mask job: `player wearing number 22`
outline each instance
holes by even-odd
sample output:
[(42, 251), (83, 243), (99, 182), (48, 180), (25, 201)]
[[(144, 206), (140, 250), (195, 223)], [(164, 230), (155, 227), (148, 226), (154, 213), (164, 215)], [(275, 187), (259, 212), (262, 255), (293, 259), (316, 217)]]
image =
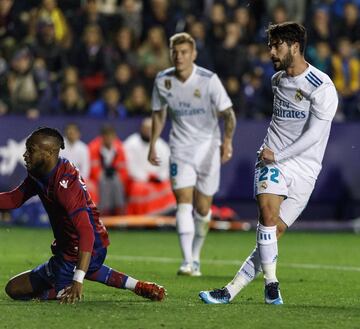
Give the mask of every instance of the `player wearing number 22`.
[(263, 271), (265, 283), (265, 303), (278, 305), (283, 304), (276, 272), (276, 268), (278, 256), (278, 247), (277, 240), (294, 222), (306, 206), (314, 187), (318, 175), (321, 169), (321, 164), (329, 136), (332, 120), (336, 112), (338, 103), (337, 93), (333, 83), (327, 75), (306, 62), (304, 55), (304, 50), (306, 42), (306, 31), (304, 27), (294, 22), (287, 22), (280, 24), (270, 25), (268, 31), (268, 44), (272, 61), (276, 71), (271, 81), (274, 95), (273, 108), (273, 115), (263, 144), (258, 153), (258, 160), (256, 164), (254, 184), (259, 213), (255, 248), (243, 264), (231, 282), (221, 289), (200, 292), (200, 298), (206, 303), (228, 303), (248, 284)]
[(28, 174), (22, 184), (11, 192), (0, 193), (0, 209), (11, 209), (19, 207), (27, 200), (35, 195), (39, 196), (48, 214), (55, 239), (51, 247), (53, 255), (47, 262), (33, 269), (22, 273), (10, 279), (6, 286), (5, 291), (11, 298), (19, 300), (39, 299), (44, 300), (59, 299), (65, 303), (73, 303), (81, 299), (82, 295), (84, 278), (92, 281), (96, 281), (112, 287), (133, 290), (137, 295), (154, 300), (162, 300), (165, 295), (165, 289), (155, 283), (139, 281), (123, 273), (117, 271), (103, 264), (106, 256), (109, 243), (108, 234), (106, 229), (99, 217), (99, 213), (88, 192), (85, 183), (79, 174), (79, 170), (67, 160), (59, 157), (59, 151), (64, 148), (64, 140), (61, 134), (55, 129), (47, 127), (36, 129), (27, 139), (24, 158)]
[[(148, 160), (154, 165), (159, 165), (159, 159), (156, 152), (156, 142), (164, 126), (166, 112), (170, 115), (172, 122), (172, 127), (170, 135), (170, 177), (177, 204), (176, 221), (183, 261), (177, 273), (181, 275), (200, 276), (200, 252), (206, 236), (211, 215), (210, 209), (213, 196), (219, 187), (220, 171), (220, 164), (228, 161), (232, 156), (232, 140), (236, 122), (231, 102), (220, 80), (216, 74), (194, 64), (197, 53), (194, 39), (188, 33), (180, 33), (170, 37), (170, 52), (174, 67), (161, 72), (157, 75), (154, 85), (152, 99), (152, 132)], [(224, 118), (224, 133), (222, 141), (218, 122), (218, 117)]]

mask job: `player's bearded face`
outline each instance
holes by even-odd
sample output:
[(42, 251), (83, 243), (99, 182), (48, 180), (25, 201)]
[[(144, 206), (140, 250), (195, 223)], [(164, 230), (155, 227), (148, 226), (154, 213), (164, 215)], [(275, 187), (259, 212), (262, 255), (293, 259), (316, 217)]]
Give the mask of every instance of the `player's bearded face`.
[(37, 173), (44, 165), (46, 160), (44, 158), (44, 152), (40, 149), (38, 145), (34, 145), (33, 143), (27, 141), (26, 146), (26, 150), (23, 156), (27, 170), (30, 172)]
[(286, 70), (291, 66), (294, 60), (294, 58), (291, 52), (291, 47), (290, 47), (284, 42), (276, 42), (278, 43), (271, 44), (270, 53), (271, 51), (271, 60), (272, 60), (275, 71)]
[[(284, 70), (288, 69), (293, 62), (293, 56), (291, 53), (291, 51), (289, 47), (287, 54), (281, 59), (279, 59), (279, 62), (274, 63), (274, 67), (276, 71)], [(276, 65), (277, 64), (279, 65)]]

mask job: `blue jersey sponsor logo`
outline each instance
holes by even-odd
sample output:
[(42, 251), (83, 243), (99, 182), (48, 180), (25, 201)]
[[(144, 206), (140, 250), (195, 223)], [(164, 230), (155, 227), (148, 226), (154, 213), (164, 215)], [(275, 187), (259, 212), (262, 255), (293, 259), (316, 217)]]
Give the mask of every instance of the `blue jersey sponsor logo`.
[(284, 118), (297, 119), (302, 119), (306, 118), (306, 114), (305, 111), (296, 111), (283, 109), (275, 107), (274, 110), (274, 115), (278, 117)]
[(206, 113), (205, 109), (201, 108), (193, 108), (190, 103), (182, 101), (181, 101), (177, 104), (179, 104), (179, 108), (177, 109), (172, 109), (173, 114), (177, 116), (188, 116), (201, 115)]
[(294, 110), (290, 109), (290, 104), (289, 102), (282, 99), (278, 96), (276, 95), (274, 99), (274, 110), (273, 112), (275, 116), (283, 118), (298, 119), (302, 119), (306, 118), (306, 112), (304, 111), (298, 110)]
[(194, 108), (190, 109), (174, 109), (173, 112), (176, 116), (189, 116), (205, 114), (207, 112), (202, 108)]

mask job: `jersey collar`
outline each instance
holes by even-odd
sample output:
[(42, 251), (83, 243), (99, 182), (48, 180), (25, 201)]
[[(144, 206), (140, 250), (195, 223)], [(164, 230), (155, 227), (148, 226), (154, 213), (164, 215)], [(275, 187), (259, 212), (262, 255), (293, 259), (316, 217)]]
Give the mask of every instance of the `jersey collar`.
[(197, 66), (194, 62), (193, 64), (193, 68), (191, 73), (189, 77), (183, 82), (180, 80), (175, 76), (175, 78), (178, 82), (179, 84), (184, 85), (188, 84), (188, 82), (192, 80), (195, 74), (197, 69)]

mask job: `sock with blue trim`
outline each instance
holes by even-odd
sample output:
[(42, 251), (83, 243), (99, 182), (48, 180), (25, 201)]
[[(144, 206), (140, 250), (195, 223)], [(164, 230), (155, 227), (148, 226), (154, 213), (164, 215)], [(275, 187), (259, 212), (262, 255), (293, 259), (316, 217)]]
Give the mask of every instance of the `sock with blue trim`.
[(262, 269), (264, 273), (264, 277), (266, 285), (272, 282), (278, 282), (276, 275), (276, 269), (278, 254), (278, 248), (276, 232), (277, 232), (277, 226), (264, 226), (259, 223), (257, 229), (257, 245), (259, 249), (260, 260)]
[(239, 270), (234, 277), (232, 281), (227, 284), (226, 286), (231, 296), (230, 301), (232, 301), (240, 291), (244, 288), (251, 282), (255, 279), (262, 270), (260, 261), (259, 248), (255, 246), (255, 248), (242, 265)]
[(119, 272), (103, 264), (99, 270), (95, 272), (90, 275), (86, 275), (86, 279), (93, 281), (99, 282), (109, 286), (117, 288), (124, 289), (134, 290), (138, 280), (135, 279), (121, 272)]

